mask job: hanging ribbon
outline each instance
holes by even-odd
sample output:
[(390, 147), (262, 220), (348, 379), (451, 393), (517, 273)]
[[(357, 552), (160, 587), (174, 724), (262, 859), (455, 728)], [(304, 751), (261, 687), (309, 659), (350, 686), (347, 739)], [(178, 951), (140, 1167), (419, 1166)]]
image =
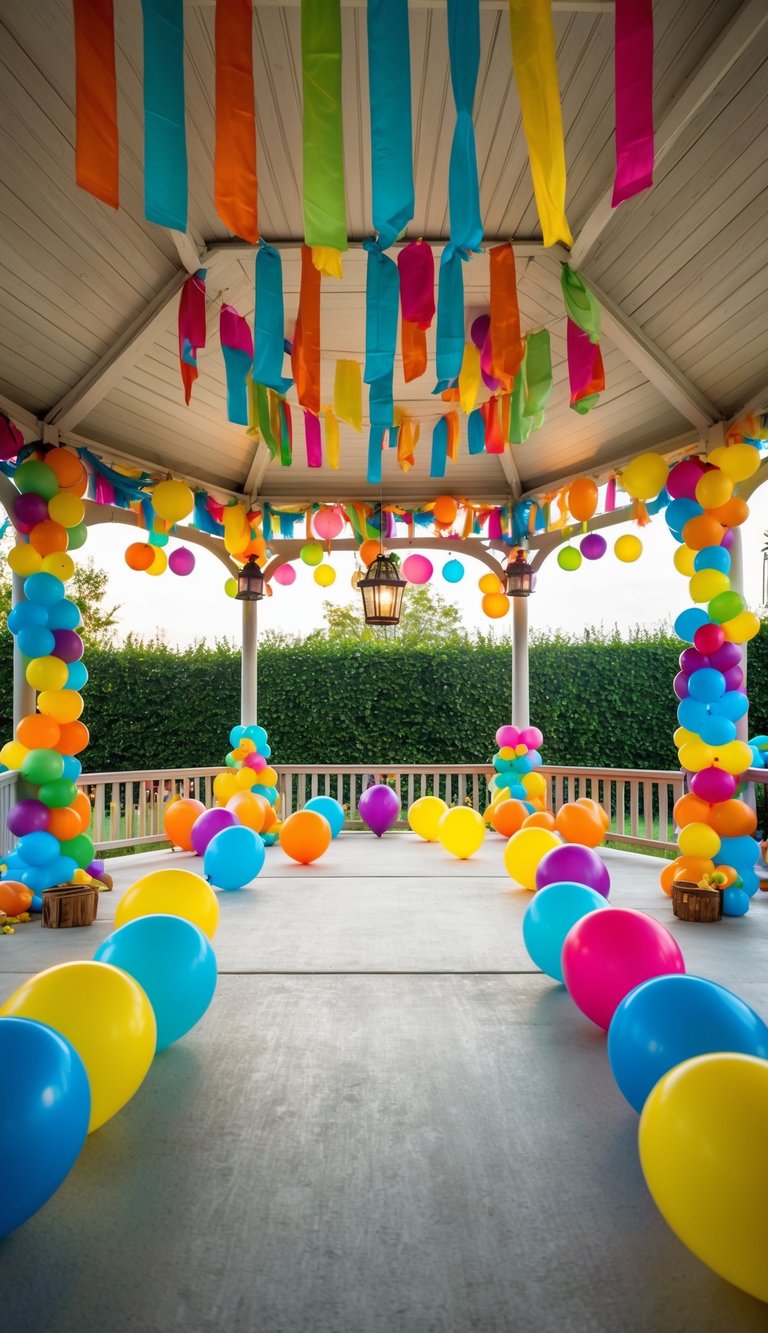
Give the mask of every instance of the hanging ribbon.
[(318, 468), (322, 466), (322, 442), (319, 418), (310, 411), (304, 409), (304, 420), (307, 467), (312, 468)]
[(447, 0), (449, 54), (451, 79), (456, 111), (456, 123), (453, 137), (449, 169), (449, 204), (451, 245), (473, 252), (480, 248), (483, 233), (479, 202), (479, 186), (474, 128), (472, 115), (479, 68), (480, 50), (479, 0)]
[(415, 463), (415, 450), (419, 440), (420, 428), (419, 422), (405, 414), (402, 414), (399, 423), (397, 437), (397, 459), (398, 465), (403, 472), (407, 472)]
[(226, 304), (221, 307), (220, 322), (220, 341), (225, 364), (227, 388), (227, 415), (229, 422), (248, 426), (248, 405), (246, 381), (253, 364), (253, 342), (251, 332), (247, 322), (232, 306)]
[(617, 480), (616, 476), (612, 476), (609, 480), (607, 484), (604, 503), (604, 513), (614, 512), (616, 506), (616, 500)]
[(279, 412), (280, 434), (280, 453), (282, 466), (292, 466), (292, 417), (289, 405), (283, 398), (277, 398)]
[(392, 372), (396, 347), (399, 294), (399, 278), (397, 265), (374, 242), (366, 241), (363, 246), (367, 253), (366, 296), (366, 351), (364, 381), (369, 384)]
[(338, 471), (340, 459), (340, 435), (338, 421), (331, 407), (325, 407), (325, 456), (328, 467)]
[(79, 186), (115, 209), (119, 206), (119, 145), (117, 121), (117, 96), (115, 64), (113, 0), (73, 0), (75, 48), (76, 104), (76, 181)]
[(369, 416), (371, 425), (387, 429), (393, 425), (394, 414), (393, 393), (393, 378), (391, 370), (389, 375), (383, 376), (371, 384), (369, 395)]
[(367, 478), (368, 484), (379, 484), (382, 479), (382, 452), (384, 436), (384, 429), (377, 427), (371, 426), (369, 433)]
[(188, 176), (185, 124), (183, 0), (142, 0), (143, 22), (144, 72), (145, 215), (148, 220), (169, 228), (187, 232), (187, 214)]
[(206, 345), (206, 289), (205, 285), (206, 269), (200, 269), (185, 281), (180, 297), (178, 316), (178, 334), (180, 369), (185, 395), (185, 403), (189, 405), (193, 383), (198, 378), (197, 359), (198, 350)]
[(521, 444), (526, 442), (530, 435), (533, 428), (533, 419), (524, 415), (524, 411), (527, 392), (525, 369), (525, 360), (523, 365), (514, 380), (510, 404), (510, 418), (507, 438), (511, 444)]
[(257, 442), (261, 440), (261, 433), (259, 423), (258, 387), (250, 376), (247, 383), (248, 424), (246, 434)]
[(336, 364), (334, 386), (334, 411), (339, 420), (346, 422), (353, 430), (360, 432), (362, 428), (362, 376), (359, 362), (351, 360), (338, 360)]
[(401, 343), (404, 381), (408, 383), (419, 378), (427, 371), (427, 348), (425, 331), (416, 324), (402, 318), (401, 323)]
[(433, 428), (431, 447), (430, 478), (443, 478), (446, 472), (448, 437), (448, 426), (447, 419), (443, 416), (438, 419)]
[(579, 274), (564, 264), (561, 270), (561, 287), (567, 316), (585, 332), (593, 343), (598, 343), (600, 334), (600, 310), (599, 305)]
[(490, 454), (500, 454), (504, 452), (505, 444), (502, 436), (501, 425), (498, 408), (498, 401), (497, 397), (491, 397), (480, 409), (485, 427), (485, 451)]
[(402, 317), (426, 330), (431, 326), (435, 313), (435, 280), (434, 257), (430, 246), (422, 240), (412, 242), (400, 249), (397, 259), (399, 273)]
[(585, 415), (599, 400), (599, 394), (605, 389), (605, 376), (599, 343), (591, 342), (588, 335), (568, 318), (567, 323), (567, 351), (570, 389), (570, 406), (581, 415)]
[(343, 279), (343, 267), (341, 253), (333, 248), (325, 246), (311, 246), (313, 264), (325, 276)]
[(475, 455), (485, 452), (485, 422), (481, 410), (476, 408), (469, 416), (467, 424), (468, 444), (469, 455)]
[(282, 376), (282, 370), (285, 351), (284, 306), (281, 256), (271, 245), (261, 244), (256, 255), (255, 268), (254, 359), (253, 377), (256, 382), (266, 385), (280, 394), (286, 393), (294, 381)]
[(448, 430), (447, 455), (450, 462), (457, 461), (460, 436), (460, 425), (458, 413), (454, 410), (446, 415), (447, 426)]
[(509, 0), (509, 11), (513, 66), (517, 86), (535, 196), (545, 247), (561, 242), (570, 246), (572, 238), (565, 214), (566, 172), (561, 108), (550, 0)]
[(317, 416), (320, 410), (320, 308), (321, 274), (313, 264), (311, 250), (304, 244), (301, 248), (301, 277), (298, 315), (295, 329), (292, 358), (292, 367), (299, 404)]
[(444, 250), (441, 258), (439, 280), (437, 319), (436, 361), (437, 389), (441, 391), (449, 387), (457, 378), (461, 370), (464, 348), (464, 294), (462, 262), (459, 252), (449, 245)]
[(553, 379), (552, 372), (550, 337), (548, 330), (544, 329), (526, 335), (526, 394), (524, 412), (525, 416), (534, 418), (534, 426), (541, 423), (535, 423), (535, 418), (543, 412), (551, 392)]
[(465, 344), (458, 386), (461, 408), (467, 416), (471, 414), (475, 406), (481, 382), (481, 364), (480, 351), (472, 341)]
[(259, 429), (272, 458), (277, 456), (279, 449), (278, 435), (274, 429), (267, 387), (257, 383), (255, 387), (255, 391)]
[(214, 197), (218, 215), (231, 232), (255, 244), (259, 238), (257, 206), (256, 140), (253, 75), (252, 0), (216, 0), (215, 21), (215, 117)]
[(373, 223), (382, 250), (390, 247), (412, 218), (414, 211), (414, 191), (412, 153), (411, 88), (408, 0), (368, 0), (367, 17)]
[(305, 242), (309, 247), (327, 247), (339, 252), (347, 250), (342, 107), (342, 64), (340, 0), (301, 0), (301, 44), (303, 100), (303, 206)]
[(612, 208), (649, 188), (653, 180), (654, 155), (653, 90), (653, 0), (615, 0), (614, 17), (614, 43), (616, 142), (616, 168), (612, 198)]
[(510, 242), (490, 248), (490, 340), (492, 365), (491, 372), (494, 377), (511, 382), (521, 366), (524, 350), (524, 344), (521, 336), (514, 251)]

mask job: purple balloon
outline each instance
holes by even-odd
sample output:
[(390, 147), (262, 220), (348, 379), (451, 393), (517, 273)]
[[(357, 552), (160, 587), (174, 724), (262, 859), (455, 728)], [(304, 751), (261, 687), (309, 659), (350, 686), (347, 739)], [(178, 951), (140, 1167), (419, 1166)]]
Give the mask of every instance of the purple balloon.
[(542, 859), (536, 871), (536, 888), (540, 889), (556, 883), (573, 882), (584, 885), (596, 891), (607, 899), (610, 892), (610, 878), (608, 870), (604, 863), (593, 849), (577, 844), (565, 844), (550, 850)]
[(104, 874), (105, 870), (105, 861), (102, 859), (94, 859), (86, 869), (86, 873), (91, 876), (97, 878)]
[(401, 810), (401, 801), (393, 789), (384, 784), (377, 784), (364, 791), (358, 803), (359, 815), (377, 837), (381, 837), (395, 822)]
[(680, 671), (673, 680), (673, 688), (676, 695), (679, 700), (683, 700), (689, 696), (688, 677), (685, 672)]
[(734, 667), (740, 666), (742, 658), (741, 651), (738, 645), (730, 641), (726, 641), (709, 659), (709, 665), (724, 673)]
[(682, 671), (687, 675), (710, 666), (710, 659), (706, 657), (693, 647), (684, 650), (680, 655), (679, 662)]
[(735, 777), (719, 768), (713, 766), (693, 774), (690, 780), (690, 787), (694, 794), (701, 799), (710, 803), (715, 804), (733, 798), (737, 785)]
[(64, 662), (70, 664), (80, 660), (83, 656), (84, 648), (82, 637), (75, 631), (67, 629), (58, 629), (52, 632), (55, 642), (54, 655)]
[(17, 802), (12, 808), (7, 817), (7, 826), (10, 833), (17, 837), (22, 837), (34, 832), (46, 831), (48, 826), (50, 810), (41, 802), (32, 798), (27, 798)]
[(734, 666), (723, 673), (726, 684), (726, 691), (739, 690), (743, 683), (744, 677), (743, 672), (740, 666)]
[(724, 548), (729, 551), (733, 545), (734, 537), (734, 530), (728, 527), (725, 532), (720, 544)]
[(596, 561), (603, 557), (607, 549), (607, 541), (598, 533), (589, 533), (584, 537), (580, 543), (580, 550), (584, 558), (591, 561)]
[(236, 825), (238, 821), (232, 811), (222, 807), (215, 807), (205, 811), (200, 815), (192, 826), (191, 839), (195, 851), (198, 855), (202, 856), (211, 840), (222, 830)]
[(195, 567), (195, 556), (188, 548), (180, 547), (173, 551), (169, 557), (168, 564), (171, 572), (179, 576), (186, 576), (192, 573)]
[(31, 492), (19, 495), (14, 504), (14, 513), (16, 521), (30, 531), (33, 526), (48, 518), (48, 502), (40, 495)]
[(490, 314), (484, 314), (475, 318), (471, 326), (471, 338), (476, 347), (481, 350), (490, 330)]

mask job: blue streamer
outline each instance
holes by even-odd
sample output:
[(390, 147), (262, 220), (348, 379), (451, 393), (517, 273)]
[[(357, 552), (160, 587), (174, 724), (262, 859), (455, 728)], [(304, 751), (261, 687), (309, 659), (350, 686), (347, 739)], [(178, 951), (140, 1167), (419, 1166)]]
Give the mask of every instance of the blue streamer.
[(364, 372), (364, 381), (370, 384), (392, 373), (396, 348), (399, 304), (399, 273), (397, 264), (372, 241), (364, 241), (364, 248), (367, 254), (366, 291), (366, 352)]
[(451, 244), (472, 252), (480, 249), (483, 233), (479, 201), (479, 187), (475, 138), (472, 113), (479, 69), (480, 47), (479, 0), (448, 0), (447, 6), (450, 71), (457, 116), (452, 144), (449, 172), (449, 200)]
[(460, 373), (464, 350), (464, 289), (461, 254), (450, 244), (443, 252), (440, 265), (438, 297), (436, 344), (436, 362), (437, 386), (435, 392), (442, 392)]
[(379, 484), (382, 479), (382, 448), (384, 433), (381, 428), (371, 426), (369, 432), (367, 479), (368, 484)]
[(445, 476), (447, 461), (448, 429), (448, 424), (445, 417), (440, 417), (433, 428), (432, 437), (430, 472), (430, 478), (441, 478)]
[(227, 418), (230, 423), (248, 426), (247, 377), (252, 367), (252, 358), (243, 350), (222, 344), (221, 348), (225, 365), (227, 396)]
[(368, 0), (367, 18), (373, 222), (381, 249), (390, 247), (413, 217), (415, 205), (412, 154), (411, 87), (408, 0)]
[(279, 253), (273, 246), (261, 243), (256, 258), (255, 273), (254, 356), (253, 380), (269, 387), (283, 396), (293, 384), (293, 379), (283, 377), (282, 370), (285, 352), (282, 262)]
[(389, 373), (374, 381), (370, 386), (369, 399), (369, 416), (371, 426), (384, 430), (392, 427), (394, 414), (393, 389), (393, 375), (391, 369)]
[(532, 503), (529, 499), (521, 502), (516, 505), (513, 511), (513, 539), (516, 544), (520, 544), (529, 536), (529, 526), (531, 507)]
[(144, 65), (145, 216), (150, 221), (185, 233), (187, 227), (188, 174), (185, 125), (183, 0), (142, 0)]
[(468, 450), (470, 455), (476, 455), (485, 452), (485, 423), (480, 409), (475, 409), (470, 414), (467, 420)]
[(194, 526), (199, 530), (214, 536), (222, 536), (225, 528), (213, 518), (207, 507), (207, 494), (201, 492), (195, 495), (194, 502)]

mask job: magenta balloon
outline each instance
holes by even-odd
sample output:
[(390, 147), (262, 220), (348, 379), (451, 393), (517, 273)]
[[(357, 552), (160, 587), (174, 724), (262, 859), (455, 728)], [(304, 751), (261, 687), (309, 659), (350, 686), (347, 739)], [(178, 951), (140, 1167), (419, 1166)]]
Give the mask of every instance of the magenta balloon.
[(734, 691), (739, 689), (743, 685), (744, 677), (743, 672), (740, 666), (735, 666), (723, 672), (727, 691)]
[(24, 525), (27, 530), (31, 530), (32, 527), (48, 518), (48, 502), (40, 495), (31, 492), (19, 495), (14, 504), (14, 515), (17, 523)]
[(427, 584), (433, 573), (433, 563), (426, 557), (419, 554), (411, 554), (402, 563), (402, 576), (410, 583), (416, 585)]
[(471, 326), (470, 332), (472, 341), (477, 348), (481, 350), (490, 330), (490, 314), (486, 314), (476, 317)]
[(679, 499), (683, 498), (694, 499), (696, 486), (705, 469), (698, 459), (686, 459), (676, 465), (669, 473), (666, 484), (666, 490), (672, 499)]
[(693, 774), (690, 780), (690, 788), (696, 796), (705, 801), (714, 804), (731, 799), (735, 794), (737, 783), (735, 777), (718, 767), (713, 766)]
[(401, 809), (401, 802), (394, 790), (385, 784), (377, 784), (364, 791), (358, 803), (359, 815), (377, 837), (381, 837), (395, 822)]
[(80, 660), (83, 655), (84, 649), (83, 640), (76, 631), (67, 629), (57, 629), (52, 632), (55, 640), (54, 655), (64, 662), (70, 664)]
[(222, 807), (216, 807), (205, 811), (197, 818), (192, 827), (191, 840), (195, 851), (198, 855), (202, 856), (213, 837), (222, 830), (233, 826), (239, 822), (231, 811)]
[(520, 730), (512, 725), (505, 725), (498, 728), (495, 737), (496, 744), (499, 748), (512, 747), (516, 746), (520, 740)]
[(726, 641), (710, 658), (710, 666), (724, 673), (733, 667), (741, 664), (742, 657), (740, 647), (731, 641)]
[(272, 577), (274, 581), (283, 586), (290, 586), (295, 582), (296, 576), (296, 571), (292, 564), (284, 564), (276, 568)]
[(673, 683), (673, 688), (676, 695), (679, 700), (683, 700), (689, 696), (688, 677), (685, 672), (680, 672), (675, 677)]
[(527, 745), (529, 750), (538, 750), (543, 743), (544, 739), (543, 734), (536, 726), (531, 726), (524, 729), (521, 733), (519, 739), (519, 743)]
[(187, 548), (181, 547), (174, 550), (169, 557), (168, 562), (169, 569), (176, 575), (181, 576), (186, 576), (192, 573), (195, 567), (195, 555)]
[(638, 985), (654, 977), (685, 972), (683, 955), (675, 939), (667, 928), (648, 914), (630, 909), (613, 908), (609, 911), (598, 911), (581, 918), (568, 932), (562, 949), (562, 968), (565, 985), (578, 1008), (599, 1027), (607, 1030), (615, 1011), (626, 995)]
[(611, 886), (609, 872), (603, 861), (593, 849), (577, 844), (566, 844), (554, 848), (543, 857), (536, 871), (536, 888), (540, 889), (555, 883), (571, 882), (580, 883), (600, 893), (603, 897), (608, 898)]
[(32, 798), (27, 798), (17, 802), (11, 809), (7, 817), (7, 827), (10, 833), (18, 838), (34, 832), (47, 831), (50, 811), (42, 802)]
[(320, 539), (331, 540), (339, 535), (343, 529), (345, 521), (343, 511), (338, 507), (320, 509), (313, 517), (312, 524), (315, 533)]
[(704, 656), (694, 648), (692, 647), (684, 650), (680, 655), (679, 662), (682, 671), (689, 675), (696, 671), (709, 667), (710, 663), (708, 658)]
[(734, 541), (734, 533), (733, 529), (729, 528), (725, 530), (725, 531), (722, 539), (720, 545), (727, 550), (730, 551)]
[(267, 761), (265, 757), (255, 752), (248, 753), (243, 761), (243, 765), (251, 769), (257, 773), (267, 766)]
[(599, 560), (606, 553), (607, 547), (607, 542), (599, 533), (589, 533), (584, 537), (580, 543), (580, 550), (584, 558), (593, 561)]

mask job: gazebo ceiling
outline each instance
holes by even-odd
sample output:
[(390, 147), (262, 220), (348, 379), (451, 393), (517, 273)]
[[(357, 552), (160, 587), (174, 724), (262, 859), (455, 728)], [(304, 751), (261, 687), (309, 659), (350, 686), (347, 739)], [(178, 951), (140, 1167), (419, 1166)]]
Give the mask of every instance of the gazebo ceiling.
[[(598, 470), (641, 450), (706, 439), (713, 424), (768, 396), (768, 198), (768, 103), (763, 95), (768, 57), (768, 12), (762, 0), (699, 0), (655, 6), (656, 171), (654, 188), (613, 212), (605, 205), (613, 174), (613, 18), (607, 0), (557, 0), (553, 6), (568, 169), (568, 214), (575, 239), (571, 258), (602, 302), (606, 391), (586, 418), (569, 410), (564, 316), (558, 278), (566, 249), (542, 250), (510, 57), (506, 4), (481, 0), (481, 58), (475, 118), (485, 238), (515, 240), (523, 332), (547, 326), (552, 340), (554, 387), (543, 428), (501, 456), (460, 454), (443, 481), (429, 480), (429, 433), (438, 414), (431, 373), (407, 386), (396, 361), (394, 401), (422, 419), (422, 442), (410, 473), (398, 471), (393, 451), (385, 451), (383, 488), (387, 498), (426, 498), (445, 490), (471, 497), (519, 494), (581, 470)], [(3, 246), (0, 250), (0, 393), (28, 430), (45, 429), (230, 490), (279, 499), (366, 497), (367, 439), (342, 426), (340, 469), (309, 472), (298, 448), (290, 470), (269, 462), (268, 451), (226, 420), (224, 368), (218, 344), (218, 308), (225, 299), (247, 318), (253, 314), (253, 252), (223, 228), (213, 204), (214, 3), (187, 3), (185, 11), (190, 224), (186, 237), (146, 223), (143, 216), (142, 28), (139, 2), (115, 5), (121, 152), (121, 208), (116, 214), (74, 185), (74, 54), (70, 0), (5, 0), (0, 21)], [(302, 228), (300, 15), (298, 5), (256, 4), (254, 36), (260, 223), (265, 239), (285, 246), (286, 335), (291, 336), (297, 309)], [(410, 13), (416, 214), (407, 236), (431, 239), (437, 252), (447, 237), (447, 169), (454, 121), (444, 5), (416, 0)], [(372, 232), (365, 7), (342, 0), (344, 107), (348, 231), (358, 242)], [(322, 280), (323, 401), (331, 401), (335, 358), (364, 356), (365, 255), (355, 247), (344, 258), (345, 280)], [(201, 264), (208, 268), (208, 340), (189, 409), (185, 408), (178, 366), (176, 315), (182, 280)], [(478, 254), (464, 267), (467, 316), (488, 308), (488, 258)]]

